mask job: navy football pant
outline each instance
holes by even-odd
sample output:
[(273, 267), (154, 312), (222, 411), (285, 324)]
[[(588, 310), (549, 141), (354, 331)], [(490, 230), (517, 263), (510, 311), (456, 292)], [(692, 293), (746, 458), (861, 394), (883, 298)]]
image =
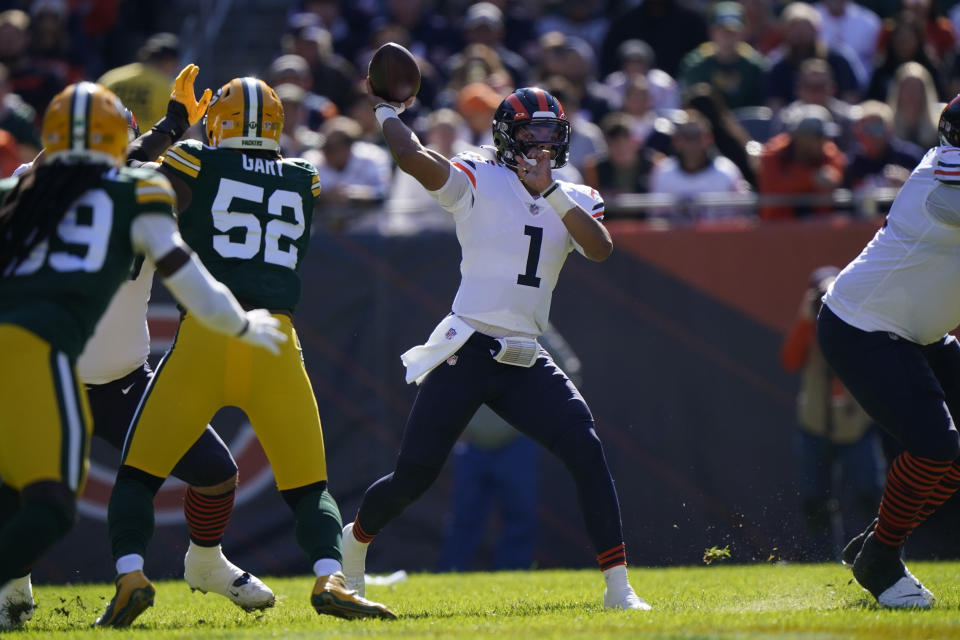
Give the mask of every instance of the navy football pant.
[[(102, 385), (86, 385), (94, 426), (93, 433), (122, 452), (127, 432), (141, 397), (153, 373), (149, 364), (145, 364), (124, 377)], [(171, 475), (192, 486), (201, 487), (213, 486), (230, 479), (237, 471), (237, 466), (228, 448), (209, 424), (203, 433), (172, 470)]]
[(951, 335), (929, 345), (920, 345), (882, 331), (867, 332), (847, 324), (824, 305), (819, 313), (817, 332), (821, 349), (827, 361), (850, 392), (867, 412), (914, 456), (940, 461), (954, 461), (960, 454), (960, 439), (952, 415), (960, 415), (960, 343)]
[(364, 532), (375, 536), (434, 482), (458, 437), (481, 404), (485, 403), (506, 421), (557, 456), (571, 472), (588, 534), (598, 555), (622, 543), (619, 503), (590, 411), (576, 387), (543, 349), (533, 367), (525, 368), (498, 363), (491, 356), (499, 347), (499, 343), (487, 336), (475, 333), (453, 358), (435, 368), (421, 384), (406, 424), (395, 471), (368, 487), (358, 512), (357, 521)]

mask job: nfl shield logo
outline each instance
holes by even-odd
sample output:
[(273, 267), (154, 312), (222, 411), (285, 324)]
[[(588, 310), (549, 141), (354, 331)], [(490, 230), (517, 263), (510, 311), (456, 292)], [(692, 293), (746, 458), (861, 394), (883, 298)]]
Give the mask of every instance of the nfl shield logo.
[(456, 330), (454, 328), (450, 328), (446, 333), (445, 336), (446, 340), (450, 340), (454, 338), (457, 334)]
[(532, 216), (533, 215), (538, 215), (539, 213), (539, 208), (537, 204), (535, 203), (530, 203), (529, 206), (529, 210)]

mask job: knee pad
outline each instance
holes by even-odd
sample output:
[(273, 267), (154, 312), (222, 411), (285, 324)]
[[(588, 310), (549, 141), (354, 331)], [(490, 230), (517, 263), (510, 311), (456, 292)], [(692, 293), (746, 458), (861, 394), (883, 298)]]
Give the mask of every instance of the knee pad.
[(117, 481), (124, 479), (129, 479), (138, 482), (146, 487), (154, 496), (157, 494), (165, 479), (151, 474), (131, 466), (122, 464), (117, 474)]
[(27, 509), (32, 508), (42, 509), (51, 514), (58, 528), (58, 535), (64, 535), (71, 529), (76, 518), (76, 497), (73, 491), (65, 484), (55, 481), (42, 481), (24, 487), (20, 492), (23, 508)]
[(281, 496), (292, 511), (296, 512), (298, 505), (303, 498), (316, 492), (322, 492), (326, 489), (327, 481), (320, 481), (299, 487), (280, 491)]

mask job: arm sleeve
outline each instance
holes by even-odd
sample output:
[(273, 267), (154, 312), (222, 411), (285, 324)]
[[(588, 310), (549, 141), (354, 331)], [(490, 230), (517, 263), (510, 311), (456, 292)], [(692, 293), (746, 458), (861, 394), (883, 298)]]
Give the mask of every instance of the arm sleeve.
[(470, 208), (474, 200), (473, 190), (476, 183), (475, 174), (469, 173), (470, 169), (455, 160), (452, 164), (452, 168), (446, 182), (440, 189), (433, 191), (426, 191), (429, 195), (436, 199), (443, 209), (453, 214), (461, 213)]
[[(213, 278), (192, 252), (189, 260), (173, 274), (164, 279), (164, 283), (180, 304), (197, 317), (199, 321), (210, 329), (229, 335), (237, 335), (243, 331), (246, 325), (246, 318), (242, 308), (227, 287)], [(136, 250), (143, 252), (154, 264), (172, 251), (179, 249), (189, 252), (178, 232), (175, 221), (170, 216), (155, 214), (144, 214), (137, 217), (131, 225), (131, 239)]]
[(144, 163), (156, 161), (169, 147), (171, 143), (171, 138), (169, 134), (152, 130), (150, 130), (136, 139), (129, 145), (127, 160), (129, 166), (139, 166)]

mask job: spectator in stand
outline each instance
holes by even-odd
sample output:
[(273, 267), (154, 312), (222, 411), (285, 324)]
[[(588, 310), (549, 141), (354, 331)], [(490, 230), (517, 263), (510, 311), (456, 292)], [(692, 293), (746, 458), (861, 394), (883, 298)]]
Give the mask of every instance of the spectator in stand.
[(679, 118), (672, 139), (675, 155), (665, 158), (654, 167), (650, 175), (649, 186), (651, 193), (671, 194), (677, 199), (674, 207), (652, 211), (650, 216), (677, 222), (687, 222), (728, 218), (743, 214), (743, 209), (726, 205), (706, 205), (697, 203), (696, 196), (701, 194), (730, 193), (742, 194), (749, 192), (749, 186), (734, 163), (717, 152), (709, 123), (701, 113), (692, 109), (686, 109)]
[(16, 169), (20, 166), (23, 155), (15, 138), (11, 133), (5, 130), (0, 130), (0, 177), (5, 178), (10, 177)]
[(107, 71), (97, 82), (114, 92), (127, 108), (131, 110), (139, 123), (157, 123), (165, 114), (173, 84), (173, 80), (180, 68), (180, 46), (179, 39), (171, 33), (159, 33), (151, 36), (138, 52), (138, 61)]
[(588, 117), (581, 109), (580, 101), (570, 84), (564, 77), (555, 76), (546, 80), (541, 87), (555, 97), (560, 103), (571, 126), (567, 165), (554, 170), (557, 178), (573, 182), (581, 183), (585, 167), (591, 160), (604, 156), (607, 152), (606, 145), (602, 131)]
[[(683, 102), (684, 108), (694, 109), (701, 113), (709, 122), (715, 144), (720, 154), (733, 162), (750, 185), (756, 185), (756, 160), (748, 153), (747, 149), (751, 142), (749, 134), (738, 121), (711, 85), (699, 82), (686, 90)], [(760, 147), (755, 142), (754, 146)]]
[(492, 4), (499, 8), (503, 17), (504, 29), (504, 46), (509, 50), (518, 54), (525, 60), (535, 60), (539, 51), (536, 39), (530, 37), (535, 33), (535, 25), (541, 17), (541, 8), (538, 3), (526, 2), (518, 2), (514, 0), (487, 0)]
[(9, 81), (13, 92), (20, 96), (33, 110), (37, 117), (35, 124), (39, 130), (39, 121), (53, 97), (66, 85), (65, 80), (50, 70), (36, 63), (29, 55), (29, 40), (30, 18), (25, 12), (13, 9), (0, 12), (0, 63), (6, 64), (9, 74)]
[(812, 58), (802, 63), (797, 79), (795, 94), (797, 99), (780, 111), (771, 127), (773, 133), (781, 133), (786, 127), (786, 123), (794, 120), (794, 112), (805, 104), (816, 104), (824, 107), (829, 111), (839, 131), (833, 140), (840, 149), (845, 151), (851, 147), (854, 142), (852, 128), (854, 116), (854, 106), (836, 97), (836, 88), (831, 69), (824, 59)]
[(648, 81), (644, 76), (636, 76), (625, 87), (621, 111), (632, 117), (631, 129), (633, 138), (642, 146), (654, 130), (658, 115), (652, 106)]
[(538, 36), (555, 30), (569, 37), (576, 37), (590, 43), (602, 43), (610, 25), (605, 5), (599, 2), (563, 2), (558, 0), (551, 3), (548, 11), (535, 24)]
[(923, 41), (929, 47), (928, 51), (931, 58), (938, 65), (948, 61), (955, 55), (957, 39), (955, 30), (950, 20), (942, 15), (932, 0), (902, 0), (902, 10), (895, 20), (888, 20), (879, 41), (880, 48), (886, 44), (885, 39), (889, 37), (897, 22), (906, 20), (910, 18), (923, 26)]
[(820, 25), (820, 14), (809, 4), (802, 2), (793, 2), (784, 9), (781, 17), (785, 26), (785, 43), (769, 56), (771, 64), (767, 76), (767, 105), (775, 111), (796, 99), (795, 91), (797, 75), (803, 62), (810, 58), (822, 58), (830, 65), (837, 88), (837, 96), (848, 102), (857, 102), (859, 94), (858, 74), (854, 70), (859, 64), (854, 55), (848, 56), (844, 49), (834, 49), (818, 36)]
[(317, 132), (307, 126), (307, 113), (304, 108), (305, 92), (300, 86), (292, 83), (285, 83), (277, 85), (272, 85), (283, 107), (284, 122), (280, 140), (281, 154), (286, 157), (301, 157), (306, 150), (320, 147), (322, 139)]
[(767, 204), (760, 207), (759, 216), (765, 220), (790, 219), (835, 212), (835, 208), (828, 198), (833, 190), (841, 186), (846, 164), (846, 157), (829, 138), (835, 125), (827, 109), (819, 105), (805, 105), (795, 113), (795, 120), (788, 124), (788, 131), (771, 138), (764, 147), (758, 173), (758, 191), (762, 196), (769, 195), (789, 196), (794, 194), (826, 197), (826, 202), (787, 204)]
[(316, 15), (318, 22), (317, 26), (323, 27), (330, 33), (333, 49), (348, 60), (353, 60), (366, 41), (369, 25), (369, 15), (353, 3), (341, 2), (341, 0), (302, 0), (302, 12)]
[(613, 95), (625, 99), (626, 88), (634, 78), (643, 77), (647, 89), (650, 108), (654, 110), (673, 109), (679, 107), (679, 91), (676, 81), (668, 74), (660, 69), (654, 67), (655, 55), (651, 47), (643, 40), (629, 40), (622, 43), (618, 50), (621, 68), (607, 76), (604, 82), (613, 91)]
[(329, 98), (317, 94), (312, 91), (313, 83), (313, 77), (308, 64), (302, 57), (295, 54), (287, 54), (279, 57), (272, 62), (267, 73), (269, 86), (276, 87), (285, 84), (292, 84), (302, 88), (303, 94), (299, 108), (302, 112), (304, 125), (315, 131), (319, 130), (325, 121), (340, 114), (338, 108)]
[(783, 44), (785, 37), (784, 28), (782, 24), (773, 13), (773, 0), (740, 0), (744, 10), (745, 33), (743, 39), (762, 55), (767, 56)]
[(836, 561), (844, 542), (863, 529), (863, 523), (873, 519), (883, 488), (885, 465), (879, 433), (871, 419), (831, 370), (818, 346), (814, 321), (820, 309), (822, 296), (839, 271), (836, 267), (826, 266), (814, 270), (802, 299), (798, 314), (781, 347), (781, 364), (786, 371), (802, 373), (797, 400), (797, 451), (800, 475), (800, 496), (809, 539), (800, 550), (802, 559), (808, 561)]
[(78, 21), (72, 18), (66, 0), (33, 0), (30, 6), (30, 57), (40, 66), (48, 69), (67, 84), (84, 80), (86, 76), (87, 47), (83, 41), (83, 32)]
[(814, 5), (821, 17), (820, 34), (830, 47), (839, 48), (844, 45), (849, 46), (857, 56), (864, 72), (868, 74), (872, 72), (875, 57), (877, 50), (877, 42), (882, 26), (881, 20), (874, 12), (851, 0), (824, 0)]
[(307, 62), (312, 76), (312, 87), (321, 88), (323, 94), (336, 105), (339, 112), (344, 112), (349, 105), (358, 71), (346, 59), (334, 53), (330, 33), (325, 29), (310, 23), (316, 23), (315, 15), (299, 14), (300, 18), (294, 20), (288, 32), (282, 38), (281, 45), (284, 53), (297, 55)]
[(744, 27), (742, 7), (739, 2), (723, 1), (715, 5), (709, 30), (710, 41), (703, 44), (685, 57), (681, 65), (680, 76), (681, 85), (688, 86), (702, 82), (713, 85), (730, 109), (742, 107), (763, 105), (764, 100), (764, 86), (765, 62), (761, 55), (743, 40)]
[(908, 62), (898, 69), (890, 86), (886, 101), (894, 113), (894, 135), (902, 139), (918, 145), (924, 149), (936, 146), (938, 139), (938, 127), (940, 108), (933, 79), (923, 66), (915, 62)]
[(502, 99), (490, 86), (483, 82), (476, 82), (468, 85), (459, 91), (457, 99), (457, 110), (465, 120), (468, 132), (468, 142), (475, 147), (493, 145), (493, 141), (491, 124), (494, 114)]
[(489, 2), (478, 2), (467, 9), (463, 23), (463, 37), (468, 46), (472, 44), (486, 45), (495, 51), (500, 61), (510, 74), (513, 88), (527, 85), (530, 72), (530, 66), (522, 56), (506, 47), (504, 43), (505, 33), (503, 12), (496, 5)]
[(302, 156), (317, 168), (322, 188), (318, 201), (324, 206), (317, 208), (324, 216), (324, 221), (330, 229), (360, 228), (370, 224), (376, 224), (376, 214), (387, 196), (393, 163), (388, 152), (377, 145), (359, 140), (363, 130), (356, 121), (344, 116), (338, 116), (328, 121), (321, 130), (323, 141), (320, 151), (306, 150)]
[(893, 133), (894, 114), (892, 110), (887, 104), (877, 101), (867, 101), (858, 106), (859, 116), (854, 125), (854, 132), (857, 144), (844, 175), (844, 186), (857, 192), (878, 187), (898, 188), (902, 186), (914, 168), (921, 160), (925, 150), (914, 144), (896, 137)]
[(676, 0), (645, 0), (637, 6), (628, 7), (615, 16), (603, 42), (600, 65), (602, 73), (607, 74), (615, 70), (618, 64), (618, 48), (625, 40), (640, 39), (648, 43), (656, 53), (659, 67), (674, 77), (683, 57), (708, 39), (706, 22), (701, 12), (687, 7)]
[(610, 200), (622, 193), (646, 193), (649, 189), (649, 177), (656, 160), (660, 159), (661, 155), (650, 151), (632, 135), (633, 118), (624, 112), (611, 112), (600, 124), (606, 142), (607, 152), (605, 156), (593, 159), (587, 163), (584, 173), (586, 184), (600, 191), (609, 206)]
[(905, 12), (900, 20), (893, 24), (883, 50), (883, 55), (879, 60), (871, 77), (866, 96), (870, 99), (886, 100), (894, 76), (904, 63), (911, 62), (919, 63), (925, 68), (933, 80), (937, 96), (941, 95), (937, 77), (939, 72), (936, 64), (928, 54), (924, 41), (923, 25), (910, 14)]
[(15, 138), (22, 163), (31, 162), (39, 152), (42, 146), (35, 124), (36, 117), (33, 109), (17, 95), (11, 92), (11, 87), (6, 66), (0, 63), (0, 130), (8, 131)]
[[(442, 105), (455, 103), (457, 93), (466, 86), (472, 83), (479, 82), (490, 84), (492, 78), (506, 74), (510, 78), (510, 73), (504, 65), (496, 50), (484, 44), (470, 44), (450, 59), (446, 72), (448, 81), (439, 101)], [(512, 80), (508, 80), (509, 87), (514, 87)]]
[(434, 68), (442, 69), (449, 58), (463, 47), (459, 30), (451, 26), (440, 12), (435, 11), (429, 0), (384, 0), (385, 11), (373, 21), (373, 31), (379, 30), (384, 24), (392, 23), (401, 27), (409, 34), (407, 47), (411, 52), (429, 62)]
[(539, 38), (542, 50), (538, 72), (539, 82), (558, 76), (565, 78), (570, 84), (568, 93), (578, 101), (585, 120), (595, 122), (614, 109), (618, 101), (614, 93), (605, 85), (596, 80), (595, 59), (591, 46), (580, 38), (568, 37), (557, 31), (547, 33)]
[[(380, 231), (389, 235), (409, 235), (430, 230), (454, 230), (454, 220), (422, 186), (415, 178), (402, 171), (395, 171), (386, 204), (387, 221)], [(465, 137), (466, 126), (462, 117), (454, 109), (442, 108), (430, 113), (426, 118), (425, 145), (445, 157), (450, 158), (463, 151), (471, 150), (473, 146)]]

